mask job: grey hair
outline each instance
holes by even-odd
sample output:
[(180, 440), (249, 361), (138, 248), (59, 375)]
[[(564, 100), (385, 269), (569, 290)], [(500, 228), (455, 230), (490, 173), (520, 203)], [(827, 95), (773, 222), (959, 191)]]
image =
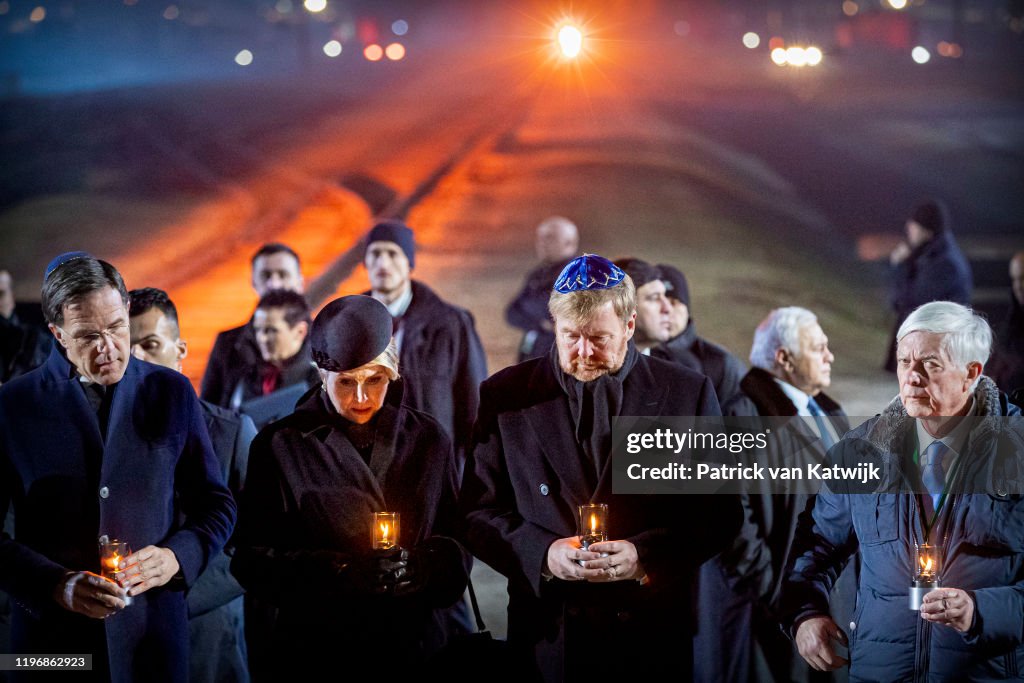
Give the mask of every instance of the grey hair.
[(972, 362), (978, 362), (983, 366), (988, 361), (991, 351), (993, 335), (989, 323), (969, 307), (949, 301), (936, 301), (919, 306), (905, 320), (899, 328), (896, 337), (897, 344), (907, 335), (918, 331), (943, 334), (942, 347), (954, 363), (963, 368)]
[(107, 262), (91, 257), (80, 257), (66, 262), (53, 270), (45, 280), (41, 292), (41, 301), (44, 314), (49, 323), (60, 327), (64, 322), (64, 306), (74, 303), (92, 293), (109, 287), (116, 290), (127, 307), (129, 300), (129, 295), (121, 276), (114, 266)]
[(800, 330), (804, 327), (817, 322), (817, 317), (810, 311), (801, 307), (791, 306), (773, 309), (759, 324), (755, 331), (749, 359), (752, 366), (768, 371), (774, 370), (775, 364), (775, 357), (778, 349), (785, 349), (798, 358), (800, 354)]

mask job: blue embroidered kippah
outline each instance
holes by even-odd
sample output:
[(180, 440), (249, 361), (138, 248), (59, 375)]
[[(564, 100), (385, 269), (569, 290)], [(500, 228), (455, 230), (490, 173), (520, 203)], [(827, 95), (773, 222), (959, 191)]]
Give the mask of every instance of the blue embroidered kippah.
[(625, 272), (609, 260), (601, 256), (593, 254), (584, 254), (568, 263), (555, 281), (553, 289), (560, 293), (566, 294), (577, 291), (601, 289), (607, 289), (615, 286), (621, 282), (625, 276)]
[(61, 254), (50, 261), (45, 270), (44, 275), (44, 281), (48, 279), (51, 274), (60, 266), (70, 261), (81, 258), (92, 258), (91, 254), (83, 251), (73, 251)]

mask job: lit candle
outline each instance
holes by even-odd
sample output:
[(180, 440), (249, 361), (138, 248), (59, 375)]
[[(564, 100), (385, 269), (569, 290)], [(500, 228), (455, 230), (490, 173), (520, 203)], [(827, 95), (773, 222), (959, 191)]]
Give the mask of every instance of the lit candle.
[(915, 547), (915, 554), (914, 575), (910, 590), (910, 608), (919, 612), (925, 594), (939, 587), (938, 578), (940, 571), (940, 560), (938, 547), (928, 544), (920, 544)]
[(400, 517), (399, 513), (393, 512), (374, 512), (372, 519), (372, 548), (387, 550), (398, 545), (400, 528)]
[[(114, 539), (105, 542), (101, 542), (99, 548), (101, 571), (102, 576), (120, 585), (126, 568), (123, 564), (125, 557), (131, 554), (131, 550), (127, 542)], [(123, 599), (126, 605), (131, 604), (132, 600), (130, 596), (125, 595)]]
[(591, 544), (606, 541), (608, 537), (607, 532), (608, 504), (587, 504), (579, 506), (579, 529), (578, 533), (582, 547), (587, 550)]

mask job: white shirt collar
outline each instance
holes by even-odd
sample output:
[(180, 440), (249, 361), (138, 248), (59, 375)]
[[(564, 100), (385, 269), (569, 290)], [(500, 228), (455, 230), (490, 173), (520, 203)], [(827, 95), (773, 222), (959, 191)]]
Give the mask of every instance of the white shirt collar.
[(812, 416), (808, 408), (809, 396), (804, 392), (792, 385), (776, 377), (775, 376), (774, 380), (797, 409), (797, 414), (803, 416)]
[(915, 420), (916, 431), (919, 447), (919, 454), (923, 454), (927, 447), (937, 440), (945, 444), (954, 458), (962, 451), (966, 443), (973, 422), (972, 418), (974, 414), (975, 406), (973, 395), (969, 409), (956, 426), (944, 438), (936, 439), (925, 431), (922, 420)]
[(413, 296), (411, 283), (405, 292), (392, 302), (385, 305), (392, 317), (400, 317), (404, 315), (411, 304)]

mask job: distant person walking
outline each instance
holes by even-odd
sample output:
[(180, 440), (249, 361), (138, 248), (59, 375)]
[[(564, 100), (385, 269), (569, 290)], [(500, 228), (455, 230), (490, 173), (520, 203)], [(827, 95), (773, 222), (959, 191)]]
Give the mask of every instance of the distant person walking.
[(910, 313), (919, 306), (933, 301), (944, 300), (969, 305), (972, 292), (972, 273), (967, 260), (953, 237), (949, 210), (940, 200), (930, 199), (918, 205), (905, 223), (906, 241), (899, 244), (890, 255), (891, 273), (891, 287), (890, 304), (896, 316), (885, 366), (886, 371), (895, 372), (895, 333)]
[(1024, 388), (1024, 250), (1013, 255), (1009, 265), (1009, 273), (1011, 281), (1010, 301), (996, 334), (995, 345), (989, 375), (1004, 392), (1011, 393)]
[(569, 219), (559, 216), (552, 216), (542, 221), (536, 228), (536, 254), (541, 263), (528, 274), (520, 291), (506, 308), (505, 315), (506, 323), (524, 331), (518, 352), (517, 362), (546, 355), (554, 341), (554, 332), (548, 308), (548, 302), (552, 284), (570, 259), (577, 255), (579, 244), (578, 228)]

